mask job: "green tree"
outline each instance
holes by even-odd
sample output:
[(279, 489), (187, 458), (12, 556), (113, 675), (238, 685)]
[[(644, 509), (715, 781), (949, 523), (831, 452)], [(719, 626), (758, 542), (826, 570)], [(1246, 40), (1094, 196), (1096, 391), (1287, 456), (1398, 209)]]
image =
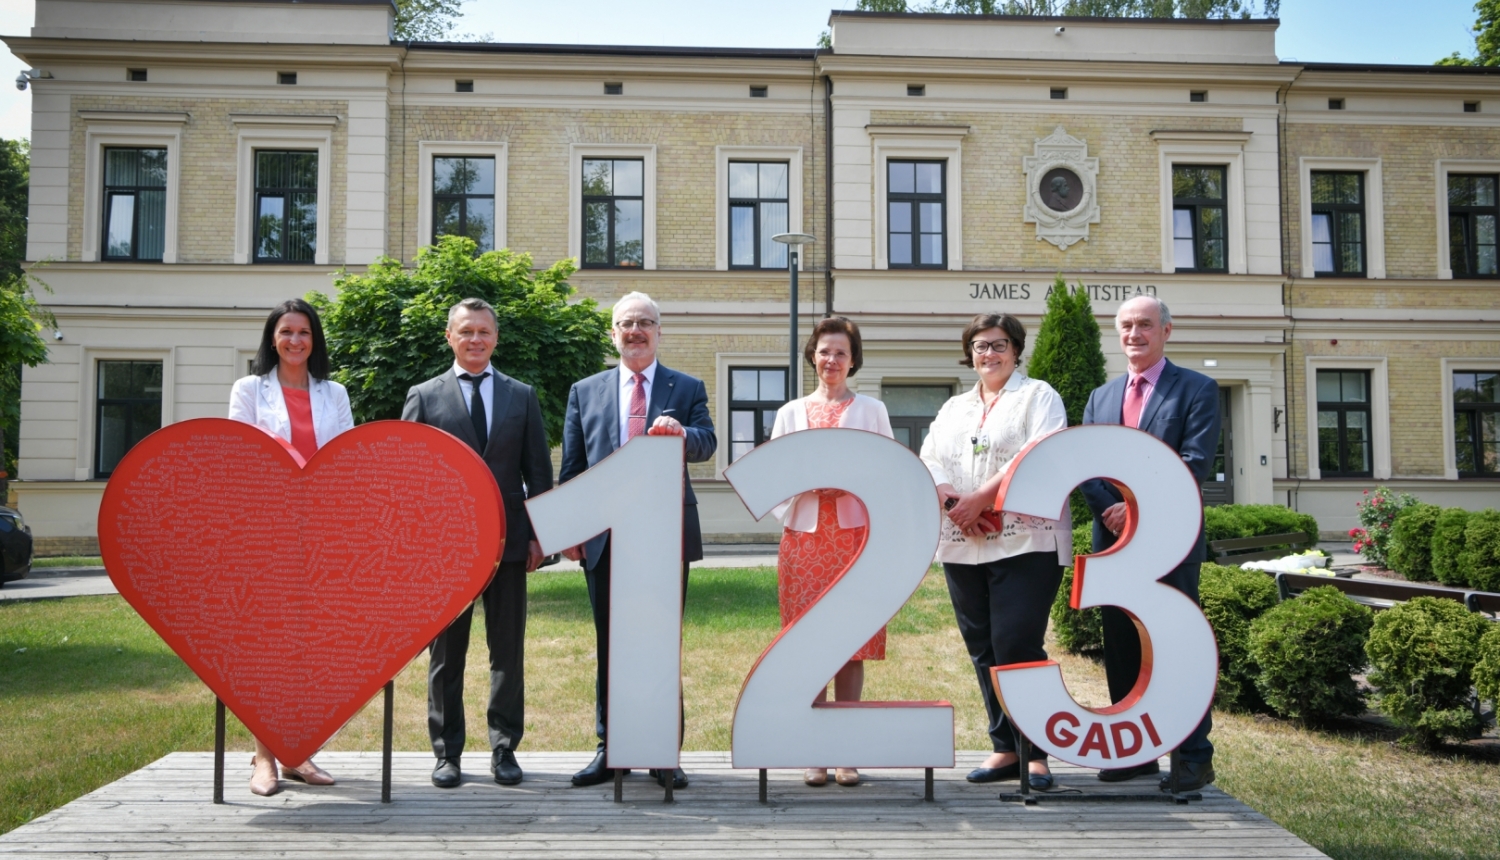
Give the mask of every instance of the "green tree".
[(1476, 55), (1471, 58), (1466, 58), (1455, 52), (1448, 57), (1438, 60), (1436, 65), (1451, 66), (1493, 66), (1500, 65), (1500, 0), (1478, 0), (1474, 7), (1478, 17), (1472, 29), (1475, 36)]
[(465, 237), (445, 236), (434, 246), (419, 249), (414, 270), (405, 270), (399, 260), (383, 258), (370, 266), (367, 274), (342, 273), (336, 281), (336, 299), (314, 292), (307, 297), (321, 312), (335, 379), (347, 387), (356, 421), (399, 418), (408, 388), (451, 367), (453, 355), (444, 339), (448, 308), (465, 297), (480, 297), (495, 306), (499, 319), (499, 339), (493, 362), (499, 370), (536, 388), (551, 445), (559, 444), (569, 388), (574, 381), (602, 370), (609, 350), (609, 318), (590, 298), (568, 303), (573, 290), (565, 281), (577, 268), (570, 258), (535, 272), (531, 255), (498, 249), (475, 257), (476, 243)]
[(47, 348), (40, 332), (44, 323), (55, 324), (50, 314), (37, 304), (31, 285), (33, 279), (21, 268), (25, 257), (29, 182), (29, 141), (0, 139), (0, 424), (3, 428), (4, 467), (9, 475), (15, 474), (19, 438), (21, 375), (22, 365), (35, 367), (47, 360)]
[(471, 34), (455, 33), (458, 20), (462, 15), (461, 7), (466, 0), (396, 0), (397, 10), (393, 31), (394, 38), (398, 41), (492, 41), (492, 34)]
[(1085, 406), (1092, 391), (1106, 382), (1107, 378), (1101, 343), (1101, 331), (1092, 311), (1090, 299), (1080, 283), (1078, 290), (1070, 291), (1059, 274), (1046, 298), (1046, 310), (1042, 318), (1027, 365), (1027, 373), (1033, 378), (1048, 382), (1061, 396), (1065, 404), (1069, 426), (1081, 424)]

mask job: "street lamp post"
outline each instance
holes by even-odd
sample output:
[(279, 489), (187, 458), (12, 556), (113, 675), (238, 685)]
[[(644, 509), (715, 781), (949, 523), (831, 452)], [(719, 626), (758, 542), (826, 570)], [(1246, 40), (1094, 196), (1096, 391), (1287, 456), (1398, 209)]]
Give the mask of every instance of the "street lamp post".
[(803, 233), (783, 233), (771, 236), (773, 241), (787, 245), (788, 251), (790, 282), (789, 375), (788, 382), (790, 399), (800, 399), (802, 375), (800, 369), (798, 339), (798, 262), (800, 246), (816, 242), (814, 235)]

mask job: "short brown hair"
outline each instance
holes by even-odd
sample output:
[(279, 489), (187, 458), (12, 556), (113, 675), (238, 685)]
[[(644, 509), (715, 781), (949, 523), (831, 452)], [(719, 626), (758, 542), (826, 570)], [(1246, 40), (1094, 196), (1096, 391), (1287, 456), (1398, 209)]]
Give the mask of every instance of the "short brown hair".
[(815, 368), (815, 354), (818, 341), (822, 336), (832, 334), (844, 334), (850, 342), (851, 359), (850, 377), (854, 376), (862, 366), (862, 343), (858, 325), (843, 316), (832, 316), (820, 320), (809, 335), (804, 348), (804, 359)]
[(1006, 313), (983, 313), (975, 316), (962, 332), (962, 345), (964, 356), (959, 363), (970, 368), (974, 367), (971, 342), (972, 338), (980, 332), (993, 328), (999, 328), (1003, 330), (1010, 342), (1010, 349), (1016, 360), (1019, 368), (1021, 355), (1024, 351), (1026, 339), (1026, 331), (1024, 325), (1013, 315)]

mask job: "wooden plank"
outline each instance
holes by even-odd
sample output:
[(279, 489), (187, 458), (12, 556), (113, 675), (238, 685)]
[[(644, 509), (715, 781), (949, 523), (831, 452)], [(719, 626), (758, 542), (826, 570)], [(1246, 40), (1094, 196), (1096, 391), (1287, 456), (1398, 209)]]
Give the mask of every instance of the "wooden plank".
[[(1230, 551), (1242, 549), (1257, 549), (1274, 546), (1287, 545), (1300, 548), (1314, 543), (1308, 534), (1299, 532), (1243, 538), (1227, 539), (1209, 542), (1208, 546), (1217, 556), (1224, 557), (1229, 555)], [(1232, 558), (1250, 560), (1248, 556), (1234, 555)]]

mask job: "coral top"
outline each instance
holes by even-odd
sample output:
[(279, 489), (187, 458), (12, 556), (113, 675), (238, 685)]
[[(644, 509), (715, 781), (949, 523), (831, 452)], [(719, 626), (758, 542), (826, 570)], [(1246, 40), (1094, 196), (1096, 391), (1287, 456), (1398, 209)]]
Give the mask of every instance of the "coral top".
[(310, 461), (318, 448), (315, 432), (309, 391), (282, 386), (282, 391), (291, 425), (291, 445), (303, 458), (304, 462)]

